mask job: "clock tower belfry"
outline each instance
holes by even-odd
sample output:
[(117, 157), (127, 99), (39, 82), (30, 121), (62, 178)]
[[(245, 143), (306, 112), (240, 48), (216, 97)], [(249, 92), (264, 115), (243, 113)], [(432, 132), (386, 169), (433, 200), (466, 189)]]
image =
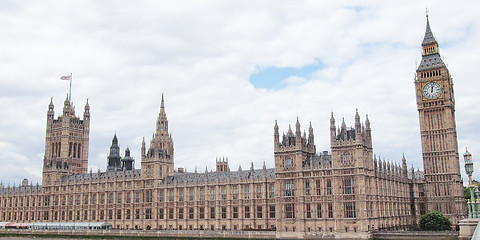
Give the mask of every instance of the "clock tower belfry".
[(427, 211), (441, 211), (455, 224), (465, 216), (465, 212), (462, 181), (461, 179), (459, 158), (455, 117), (455, 105), (453, 87), (453, 82), (448, 70), (439, 53), (438, 44), (432, 33), (427, 14), (427, 23), (425, 35), (422, 44), (422, 59), (416, 71), (415, 83), (417, 104), (419, 116), (421, 134), (422, 152), (426, 185), (426, 191), (428, 202)]

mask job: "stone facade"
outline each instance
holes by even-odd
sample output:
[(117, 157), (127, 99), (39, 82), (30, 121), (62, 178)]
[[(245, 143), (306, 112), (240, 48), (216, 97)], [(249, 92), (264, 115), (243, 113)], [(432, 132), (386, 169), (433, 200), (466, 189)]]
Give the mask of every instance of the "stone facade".
[(422, 45), (422, 60), (418, 67), (415, 82), (417, 106), (419, 113), (423, 159), (424, 163), (426, 192), (428, 201), (427, 211), (442, 211), (455, 225), (466, 216), (463, 187), (461, 178), (455, 117), (455, 103), (452, 78), (439, 53), (438, 44), (432, 33), (427, 15), (427, 24), (425, 36)]
[[(415, 225), (421, 215), (432, 208), (437, 198), (431, 198), (431, 186), (451, 187), (441, 200), (448, 199), (453, 204), (451, 213), (458, 208), (456, 195), (459, 173), (439, 177), (433, 173), (424, 148), (426, 175), (429, 180), (425, 181), (422, 173), (407, 169), (406, 158), (402, 158), (399, 164), (386, 161), (374, 155), (370, 122), (367, 115), (363, 123), (357, 111), (354, 117), (354, 127), (347, 127), (344, 120), (338, 127), (332, 112), (330, 123), (331, 151), (317, 152), (314, 140), (313, 127), (309, 124), (308, 133), (303, 132), (298, 118), (293, 132), (291, 127), (280, 137), (279, 128), (276, 121), (274, 127), (274, 151), (275, 167), (256, 169), (252, 165), (250, 169), (231, 171), (226, 158), (216, 159), (216, 171), (186, 172), (182, 167), (175, 171), (173, 139), (169, 133), (163, 95), (160, 110), (156, 123), (156, 129), (148, 148), (144, 138), (141, 149), (141, 169), (135, 169), (129, 149), (121, 159), (116, 134), (112, 142), (106, 172), (87, 172), (87, 166), (90, 107), (86, 104), (83, 121), (76, 117), (68, 98), (64, 103), (63, 115), (54, 120), (53, 103), (50, 103), (47, 118), (47, 130), (43, 184), (34, 186), (25, 182), (18, 186), (9, 187), (0, 186), (0, 221), (35, 222), (107, 221), (117, 229), (235, 230), (275, 230), (279, 233), (365, 233), (381, 229), (401, 229)], [(459, 163), (456, 153), (456, 136), (453, 115), (445, 115), (451, 124), (446, 127), (445, 134), (455, 135), (454, 142), (448, 148), (448, 157), (442, 158), (455, 172)], [(419, 68), (417, 83), (417, 99), (421, 98), (424, 70)], [(419, 107), (422, 130), (422, 144), (429, 136), (424, 127), (423, 102)], [(449, 107), (435, 108), (435, 111), (453, 110), (453, 91)], [(440, 138), (431, 138), (436, 145)], [(448, 75), (441, 75), (447, 80), (451, 81)], [(430, 28), (427, 21), (427, 35)]]

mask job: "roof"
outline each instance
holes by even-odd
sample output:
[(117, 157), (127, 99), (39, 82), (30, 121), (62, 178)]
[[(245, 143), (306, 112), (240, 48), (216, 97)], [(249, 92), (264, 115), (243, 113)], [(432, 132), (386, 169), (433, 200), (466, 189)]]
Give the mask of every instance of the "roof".
[[(273, 179), (275, 176), (275, 171), (274, 167), (269, 169), (265, 169), (265, 176), (263, 169), (259, 169), (253, 170), (253, 175), (250, 170), (240, 171), (242, 172), (236, 171), (230, 171), (230, 181), (235, 181), (251, 179), (256, 180), (260, 180), (265, 178), (269, 179)], [(212, 182), (217, 181), (217, 175), (219, 182), (228, 182), (228, 172), (208, 172), (207, 174), (203, 173), (197, 173), (197, 182)], [(195, 173), (189, 173), (177, 173), (173, 176), (169, 176), (165, 178), (167, 184), (172, 184), (176, 183), (179, 184), (184, 184), (185, 180), (189, 183), (195, 183)]]
[(61, 180), (64, 182), (66, 181), (85, 180), (95, 179), (114, 178), (116, 173), (116, 177), (124, 177), (124, 176), (128, 178), (131, 177), (136, 177), (141, 175), (141, 170), (139, 169), (134, 169), (136, 170), (122, 171), (110, 171), (97, 173), (79, 174), (75, 175), (63, 176)]
[(422, 41), (422, 46), (434, 43), (436, 43), (436, 41), (431, 30), (429, 22), (428, 15), (427, 16), (427, 23), (426, 30), (423, 42)]
[(445, 65), (443, 61), (438, 53), (435, 53), (435, 54), (423, 56), (417, 71), (421, 71), (445, 67)]

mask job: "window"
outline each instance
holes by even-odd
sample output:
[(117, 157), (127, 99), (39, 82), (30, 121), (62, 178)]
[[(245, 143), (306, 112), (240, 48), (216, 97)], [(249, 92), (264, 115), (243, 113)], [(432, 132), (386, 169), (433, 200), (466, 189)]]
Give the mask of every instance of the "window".
[(269, 214), (270, 218), (275, 218), (275, 205), (270, 205), (269, 208)]
[(346, 165), (350, 165), (351, 163), (351, 154), (349, 152), (345, 152), (343, 156), (343, 163)]
[(225, 186), (221, 188), (221, 190), (222, 200), (226, 200), (227, 198), (227, 194), (226, 187)]
[(122, 217), (121, 210), (117, 210), (117, 219), (121, 219)]
[(178, 211), (178, 217), (179, 219), (183, 219), (184, 209), (183, 208), (179, 208)]
[(174, 201), (174, 191), (172, 188), (169, 192), (169, 201), (172, 202)]
[(332, 203), (328, 203), (328, 218), (333, 218), (333, 205)]
[(204, 207), (200, 207), (199, 210), (199, 217), (200, 219), (204, 219), (205, 217), (205, 211)]
[(354, 179), (350, 177), (344, 179), (344, 194), (354, 194)]
[(307, 218), (311, 218), (311, 204), (309, 203), (307, 204), (306, 205), (306, 216)]
[(194, 217), (194, 209), (193, 208), (189, 208), (189, 219), (193, 219)]
[(345, 204), (344, 202), (345, 214), (345, 218), (356, 218), (355, 203), (356, 202), (346, 202)]
[(126, 212), (126, 219), (130, 219), (131, 215), (131, 213), (130, 209), (127, 209)]
[(262, 210), (262, 206), (257, 206), (257, 218), (262, 218), (263, 217)]
[(205, 191), (203, 187), (201, 188), (200, 189), (200, 201), (204, 201), (205, 199)]
[(322, 212), (321, 203), (317, 203), (317, 218), (322, 218)]
[(222, 210), (221, 215), (224, 220), (227, 216), (227, 208), (226, 207), (222, 207), (221, 210), (221, 212)]
[(271, 198), (271, 199), (275, 198), (275, 195), (274, 184), (270, 184), (269, 187), (269, 198)]
[(256, 193), (256, 197), (257, 199), (261, 199), (262, 197), (262, 188), (261, 184), (258, 184), (257, 186)]
[(309, 180), (306, 180), (305, 185), (305, 193), (308, 197), (310, 194), (310, 184)]
[(245, 199), (249, 199), (249, 187), (250, 186), (246, 185), (244, 187), (244, 193)]
[(245, 206), (245, 218), (250, 218), (250, 207), (249, 206)]
[(294, 196), (294, 187), (293, 180), (286, 180), (285, 183), (285, 196)]
[(194, 190), (195, 189), (191, 188), (189, 190), (189, 200), (192, 201), (194, 200)]
[[(97, 204), (97, 196), (98, 195), (94, 194), (92, 196), (92, 204), (95, 204), (93, 205)], [(65, 205), (65, 197), (63, 197), (62, 200), (62, 205)]]
[(211, 187), (210, 192), (210, 200), (215, 200), (215, 187)]
[(238, 206), (234, 206), (233, 209), (233, 218), (238, 218)]
[(136, 203), (140, 202), (140, 198), (141, 198), (140, 192), (138, 192), (134, 195), (136, 195), (135, 198), (135, 202), (138, 202)]
[(327, 186), (327, 195), (332, 195), (332, 188), (331, 179), (327, 179), (327, 184), (326, 182)]
[(210, 217), (211, 219), (215, 219), (215, 207), (211, 207), (210, 210)]
[(289, 157), (288, 156), (285, 160), (285, 169), (291, 169), (292, 167), (292, 159)]
[(237, 186), (233, 186), (233, 191), (232, 189), (233, 193), (233, 198), (234, 200), (238, 199), (238, 187)]
[[(101, 202), (100, 200), (101, 204), (105, 204), (105, 194), (101, 194), (101, 198), (100, 196), (101, 200)], [(71, 203), (73, 201), (71, 197), (70, 200)]]
[[(112, 220), (113, 218), (113, 210), (109, 210), (108, 213), (108, 219)], [(79, 211), (77, 211), (77, 220), (80, 220), (78, 219), (79, 215)]]
[(126, 195), (126, 203), (131, 203), (131, 194), (129, 191)]
[(122, 203), (122, 193), (118, 193), (117, 196), (117, 203), (120, 204)]
[(159, 210), (159, 214), (158, 212), (159, 216), (159, 219), (164, 219), (164, 209), (162, 208), (160, 209)]
[(149, 209), (145, 209), (145, 218), (148, 219), (152, 219), (152, 209), (148, 208)]
[(151, 177), (152, 175), (152, 170), (151, 166), (148, 166), (147, 169), (147, 177)]
[(295, 218), (294, 205), (295, 204), (289, 203), (287, 204), (285, 204), (285, 217), (288, 218)]
[(178, 193), (179, 197), (178, 195), (179, 199), (179, 202), (183, 202), (184, 200), (184, 193), (183, 189), (179, 189)]
[(159, 201), (162, 202), (164, 202), (165, 198), (164, 190), (160, 190), (159, 196), (160, 194), (159, 199)]
[(319, 196), (321, 195), (321, 182), (320, 180), (316, 180), (316, 195)]
[(140, 219), (140, 211), (141, 210), (137, 209), (135, 211), (135, 219)]
[(174, 209), (173, 208), (169, 208), (169, 219), (173, 219), (174, 213)]

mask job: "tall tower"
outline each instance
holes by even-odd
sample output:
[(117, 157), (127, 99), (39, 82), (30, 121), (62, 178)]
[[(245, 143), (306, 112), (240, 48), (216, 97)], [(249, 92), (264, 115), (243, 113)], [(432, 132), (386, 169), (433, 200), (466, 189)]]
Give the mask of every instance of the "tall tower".
[(83, 121), (75, 115), (75, 110), (67, 96), (67, 98), (64, 102), (63, 114), (55, 120), (53, 98), (50, 102), (47, 117), (47, 124), (43, 173), (43, 186), (47, 186), (52, 184), (62, 176), (74, 174), (87, 174), (88, 158), (90, 111), (90, 107), (87, 100), (84, 112)]
[(165, 111), (163, 93), (162, 95), (160, 111), (157, 119), (156, 126), (156, 131), (153, 136), (148, 151), (145, 151), (145, 141), (142, 142), (141, 157), (142, 176), (146, 178), (151, 178), (160, 179), (166, 176), (173, 174), (174, 168), (174, 150), (172, 138), (168, 131), (168, 122)]
[(110, 148), (110, 153), (108, 157), (108, 162), (107, 169), (110, 171), (114, 171), (115, 169), (120, 170), (121, 170), (121, 163), (120, 148), (118, 144), (118, 140), (116, 134), (115, 134), (113, 138), (111, 147)]
[(422, 59), (416, 71), (415, 83), (417, 104), (419, 114), (422, 148), (422, 155), (424, 163), (427, 199), (428, 199), (427, 210), (432, 211), (437, 210), (442, 212), (451, 220), (453, 224), (457, 224), (459, 220), (465, 216), (465, 210), (458, 151), (456, 126), (455, 119), (455, 105), (452, 79), (447, 68), (442, 59), (439, 53), (438, 44), (432, 33), (427, 14), (427, 22), (425, 35), (422, 44)]

